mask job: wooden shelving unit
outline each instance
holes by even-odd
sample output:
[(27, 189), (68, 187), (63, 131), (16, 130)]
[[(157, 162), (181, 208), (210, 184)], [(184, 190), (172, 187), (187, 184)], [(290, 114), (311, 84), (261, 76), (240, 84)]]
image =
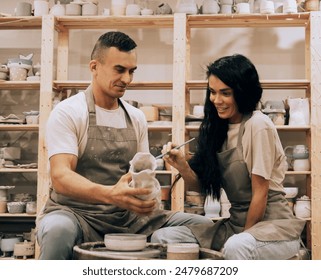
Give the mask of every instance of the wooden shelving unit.
[[(295, 80), (261, 80), (264, 89), (303, 90), (311, 101), (311, 124), (307, 126), (277, 126), (278, 131), (287, 132), (302, 132), (306, 133), (310, 149), (312, 167), (310, 172), (297, 172), (289, 171), (286, 175), (300, 175), (307, 176), (309, 184), (308, 191), (311, 196), (312, 206), (312, 217), (308, 223), (311, 245), (312, 259), (321, 259), (321, 210), (320, 206), (321, 194), (321, 109), (321, 78), (320, 74), (321, 64), (320, 60), (321, 52), (321, 12), (312, 12), (311, 13), (263, 15), (259, 14), (243, 15), (193, 15), (177, 14), (166, 16), (107, 17), (102, 16), (88, 17), (55, 17), (51, 15), (42, 17), (6, 18), (0, 18), (0, 30), (41, 29), (42, 35), (41, 58), (42, 73), (40, 82), (0, 82), (0, 89), (40, 89), (40, 118), (39, 125), (0, 125), (0, 131), (5, 130), (13, 131), (18, 130), (44, 131), (47, 119), (52, 108), (52, 101), (53, 91), (57, 92), (70, 89), (85, 89), (91, 81), (77, 81), (68, 79), (69, 37), (70, 30), (108, 29), (155, 28), (168, 28), (173, 30), (173, 81), (160, 81), (150, 82), (138, 81), (131, 84), (128, 90), (156, 90), (161, 89), (172, 90), (172, 96), (173, 118), (172, 125), (165, 126), (149, 125), (149, 131), (171, 131), (173, 143), (182, 143), (190, 132), (195, 132), (199, 129), (197, 125), (185, 125), (185, 117), (189, 112), (187, 107), (190, 103), (190, 90), (206, 89), (206, 81), (190, 79), (190, 56), (191, 30), (197, 28), (244, 28), (303, 27), (305, 31), (305, 50), (306, 74), (303, 79)], [(28, 170), (22, 172), (38, 172), (37, 198), (38, 202), (37, 208), (39, 212), (47, 199), (49, 182), (47, 155), (43, 133), (39, 133), (38, 154), (38, 169)], [(183, 211), (184, 207), (184, 182), (178, 182), (172, 194), (172, 209)], [(157, 171), (158, 174), (174, 175), (175, 171)], [(57, 63), (56, 67), (57, 71), (56, 80), (53, 79), (55, 55)], [(21, 170), (11, 170), (7, 169), (0, 169), (0, 172), (21, 172)]]
[[(321, 20), (321, 12), (313, 12), (309, 13), (260, 15), (262, 14), (240, 15), (190, 15), (186, 17), (177, 14), (174, 26), (177, 34), (185, 34), (185, 37), (179, 36), (177, 41), (181, 43), (176, 49), (182, 49), (180, 60), (186, 66), (181, 65), (181, 70), (186, 72), (179, 77), (185, 80), (185, 86), (181, 82), (179, 91), (182, 104), (189, 105), (190, 103), (191, 90), (206, 89), (206, 81), (191, 80), (189, 64), (191, 60), (191, 29), (204, 28), (212, 29), (219, 28), (244, 28), (251, 27), (255, 28), (292, 27), (303, 27), (305, 32), (305, 77), (300, 80), (262, 80), (261, 82), (264, 89), (291, 90), (303, 90), (305, 93), (305, 97), (310, 99), (311, 123), (307, 126), (291, 126), (285, 125), (276, 127), (278, 131), (286, 133), (290, 132), (298, 133), (303, 132), (306, 136), (306, 143), (310, 149), (311, 171), (307, 172), (300, 172), (288, 171), (285, 175), (302, 175), (306, 176), (306, 189), (307, 195), (311, 197), (312, 206), (311, 217), (307, 222), (307, 244), (312, 252), (312, 259), (321, 259), (321, 213), (320, 209), (321, 191), (321, 181), (320, 177), (321, 171), (321, 118), (320, 114), (321, 96), (321, 78), (320, 74), (321, 64), (320, 58), (321, 52), (321, 34), (320, 30)], [(198, 131), (198, 126), (187, 125), (186, 127), (187, 133)], [(178, 117), (181, 126), (183, 121), (185, 115), (181, 112)], [(182, 196), (184, 191), (182, 184), (179, 195)], [(185, 109), (185, 114), (189, 114), (189, 109), (187, 105)], [(182, 141), (185, 135), (180, 135)]]

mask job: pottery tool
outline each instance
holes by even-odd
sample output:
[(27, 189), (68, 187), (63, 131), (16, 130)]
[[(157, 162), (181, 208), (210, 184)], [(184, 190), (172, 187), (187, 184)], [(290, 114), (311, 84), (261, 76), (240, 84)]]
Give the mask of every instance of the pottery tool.
[[(185, 145), (193, 141), (194, 139), (195, 141), (195, 137), (194, 137), (180, 145), (173, 148), (173, 150), (175, 149), (177, 150), (184, 146)], [(167, 152), (156, 157), (156, 159), (160, 159), (164, 157), (165, 155), (169, 154), (170, 151)]]

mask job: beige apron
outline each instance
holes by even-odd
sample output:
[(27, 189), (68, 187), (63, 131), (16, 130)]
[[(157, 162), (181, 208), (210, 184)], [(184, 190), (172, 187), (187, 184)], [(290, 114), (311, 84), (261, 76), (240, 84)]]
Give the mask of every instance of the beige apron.
[[(129, 161), (133, 158), (137, 151), (137, 141), (134, 128), (128, 113), (119, 99), (120, 106), (125, 110), (127, 128), (122, 129), (102, 126), (97, 126), (96, 121), (95, 106), (91, 86), (89, 86), (85, 92), (89, 113), (88, 141), (83, 156), (78, 160), (76, 172), (94, 182), (106, 185), (113, 185), (117, 183), (121, 176), (128, 172), (129, 166)], [(51, 188), (50, 197), (47, 202), (44, 213), (48, 213), (55, 210), (65, 210), (73, 213), (79, 221), (83, 231), (84, 242), (102, 241), (105, 233), (140, 233), (149, 235), (162, 226), (167, 221), (170, 214), (169, 211), (158, 211), (149, 216), (139, 216), (126, 210), (110, 204), (89, 204), (77, 201), (63, 195), (57, 193)]]
[[(241, 124), (238, 136), (237, 147), (217, 153), (218, 160), (223, 180), (223, 187), (231, 204), (230, 213), (230, 218), (221, 220), (217, 222), (212, 226), (200, 228), (200, 227), (189, 226), (200, 243), (202, 247), (213, 248), (211, 249), (220, 250), (228, 238), (234, 234), (243, 232), (250, 203), (252, 198), (251, 181), (248, 170), (243, 158), (242, 138), (244, 131), (244, 125), (249, 116), (245, 116)], [(295, 218), (283, 194), (275, 191), (269, 190), (266, 210), (263, 220), (246, 231), (253, 235), (257, 239), (262, 241), (289, 240), (294, 240), (299, 238), (306, 222)]]

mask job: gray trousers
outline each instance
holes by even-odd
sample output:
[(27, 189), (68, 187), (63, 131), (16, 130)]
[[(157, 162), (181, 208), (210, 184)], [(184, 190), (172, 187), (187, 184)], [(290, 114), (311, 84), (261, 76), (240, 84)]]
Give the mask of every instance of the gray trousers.
[[(65, 211), (53, 211), (43, 217), (37, 226), (37, 240), (40, 246), (40, 254), (39, 259), (48, 260), (72, 259), (73, 247), (77, 244), (81, 243), (82, 237), (82, 232), (81, 227), (76, 217), (72, 213)], [(213, 222), (204, 216), (177, 212), (163, 225), (163, 227), (153, 233), (151, 237), (151, 242), (159, 243), (160, 240), (163, 243), (180, 243), (184, 242), (193, 243), (197, 243), (197, 240), (189, 229), (182, 225), (191, 224), (207, 224)]]

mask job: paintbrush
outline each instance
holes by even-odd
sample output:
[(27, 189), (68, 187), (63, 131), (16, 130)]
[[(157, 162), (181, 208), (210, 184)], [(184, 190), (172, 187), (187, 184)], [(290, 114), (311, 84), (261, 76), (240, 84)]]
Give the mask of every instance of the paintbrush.
[[(178, 146), (174, 147), (173, 150), (175, 149), (177, 150), (184, 146), (185, 145), (193, 141), (194, 139), (195, 141), (195, 138), (191, 138), (191, 139)], [(169, 154), (170, 151), (169, 151), (165, 153), (157, 156), (156, 159), (160, 159), (164, 157), (165, 155)]]

